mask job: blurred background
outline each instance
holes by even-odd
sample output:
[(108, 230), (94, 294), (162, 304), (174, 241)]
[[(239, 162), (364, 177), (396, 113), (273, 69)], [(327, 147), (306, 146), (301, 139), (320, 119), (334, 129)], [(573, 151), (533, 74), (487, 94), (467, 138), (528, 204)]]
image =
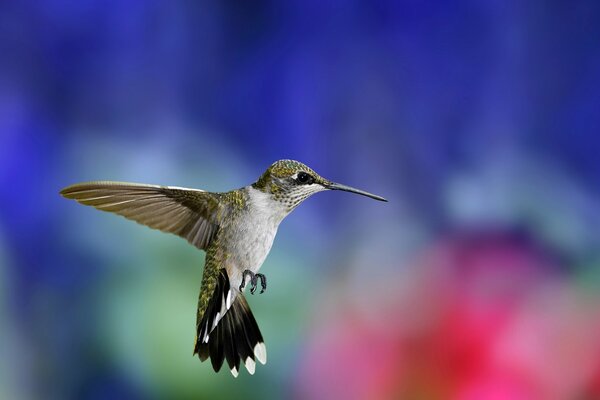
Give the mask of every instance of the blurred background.
[[(0, 397), (4, 399), (219, 399), (600, 399), (600, 47), (600, 2), (594, 1), (421, 2), (417, 1), (203, 1), (199, 2), (26, 0), (0, 2)], [(286, 219), (262, 270), (270, 281), (266, 294), (248, 297), (267, 344), (269, 362), (250, 377), (244, 369), (236, 380), (225, 369), (218, 374), (192, 356), (196, 307), (204, 255), (183, 240), (65, 200), (57, 194), (62, 187), (80, 181), (105, 179), (184, 186), (222, 192), (252, 183), (274, 160), (296, 158), (330, 179), (388, 197), (388, 204), (340, 192), (316, 194)]]

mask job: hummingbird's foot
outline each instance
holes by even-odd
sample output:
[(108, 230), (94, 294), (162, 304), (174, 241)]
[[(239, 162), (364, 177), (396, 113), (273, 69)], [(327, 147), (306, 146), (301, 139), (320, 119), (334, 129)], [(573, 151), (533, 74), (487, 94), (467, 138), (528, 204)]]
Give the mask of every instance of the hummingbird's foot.
[(261, 294), (266, 290), (266, 277), (261, 273), (256, 274), (249, 270), (244, 270), (242, 277), (242, 282), (239, 287), (240, 292), (242, 292), (245, 286), (246, 282), (246, 276), (248, 275), (250, 278), (250, 282), (251, 286), (250, 293), (254, 294), (257, 288), (258, 278), (260, 278), (261, 282)]
[(247, 269), (243, 271), (242, 277), (242, 281), (239, 287), (240, 292), (242, 292), (246, 284), (246, 275), (250, 276), (250, 278), (251, 288), (256, 286), (256, 282), (257, 278), (253, 272)]
[[(267, 286), (267, 282), (266, 277), (264, 274), (259, 273), (255, 275), (256, 278), (260, 278), (261, 282), (261, 291), (258, 293), (261, 294), (266, 290)], [(253, 287), (251, 291), (252, 294), (255, 289), (255, 287)]]

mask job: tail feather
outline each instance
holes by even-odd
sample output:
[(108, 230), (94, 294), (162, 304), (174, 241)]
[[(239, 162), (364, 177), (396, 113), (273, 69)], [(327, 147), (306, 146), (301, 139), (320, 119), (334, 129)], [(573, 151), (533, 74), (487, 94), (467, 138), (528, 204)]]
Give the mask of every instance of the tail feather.
[[(255, 359), (266, 364), (266, 349), (262, 335), (254, 317), (242, 293), (238, 294), (230, 308), (221, 317), (218, 313), (227, 297), (229, 289), (229, 283), (226, 271), (222, 269), (213, 295), (198, 327), (196, 345), (193, 353), (198, 355), (202, 362), (210, 357), (213, 368), (218, 372), (226, 359), (232, 374), (237, 377), (242, 361), (251, 375), (255, 372)], [(208, 327), (212, 327), (216, 317), (217, 325), (210, 331)], [(208, 340), (204, 340), (207, 334)]]
[[(230, 319), (225, 316), (223, 321), (220, 323), (224, 326), (221, 327), (224, 331), (225, 340), (224, 347), (225, 358), (231, 370), (233, 375), (237, 377), (237, 374), (239, 370), (240, 358), (237, 353), (234, 334)], [(210, 343), (210, 337), (209, 340)]]
[(212, 366), (215, 371), (219, 371), (223, 364), (225, 356), (224, 349), (224, 330), (222, 329), (213, 337), (209, 338), (209, 342), (207, 348), (207, 358), (210, 354), (211, 362)]

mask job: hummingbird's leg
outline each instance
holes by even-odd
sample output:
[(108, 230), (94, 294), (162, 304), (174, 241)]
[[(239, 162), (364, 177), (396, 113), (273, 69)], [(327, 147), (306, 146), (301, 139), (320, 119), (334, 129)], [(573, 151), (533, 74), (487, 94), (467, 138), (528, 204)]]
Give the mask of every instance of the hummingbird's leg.
[(266, 289), (267, 285), (266, 278), (264, 274), (257, 273), (257, 274), (253, 273), (252, 271), (247, 269), (243, 271), (242, 277), (242, 281), (239, 287), (240, 292), (242, 292), (246, 284), (246, 280), (247, 274), (250, 278), (250, 294), (254, 294), (257, 288), (258, 278), (260, 278), (261, 284), (261, 289), (260, 293), (263, 293)]
[(258, 275), (253, 273), (252, 275), (251, 282), (251, 286), (250, 293), (253, 294), (255, 293), (257, 287)]
[(242, 292), (246, 284), (246, 276), (249, 275), (250, 277), (251, 290), (251, 294), (254, 294), (255, 288), (256, 290), (257, 279), (256, 275), (250, 270), (247, 269), (243, 271), (242, 277), (242, 281), (239, 288), (240, 292)]
[(265, 275), (260, 273), (257, 273), (255, 276), (261, 280), (261, 290), (259, 294), (261, 294), (266, 290), (267, 286), (267, 280)]
[(246, 282), (246, 275), (250, 275), (251, 279), (253, 274), (252, 271), (246, 269), (246, 270), (243, 271), (242, 276), (242, 281), (239, 287), (239, 291), (242, 292), (245, 286)]

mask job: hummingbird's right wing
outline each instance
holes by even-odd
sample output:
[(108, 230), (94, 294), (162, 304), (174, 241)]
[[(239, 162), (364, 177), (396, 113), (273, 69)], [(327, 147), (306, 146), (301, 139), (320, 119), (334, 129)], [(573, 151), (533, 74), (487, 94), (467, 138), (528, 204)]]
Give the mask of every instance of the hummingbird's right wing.
[(218, 194), (195, 189), (108, 181), (96, 181), (76, 184), (63, 189), (60, 194), (67, 198), (75, 200), (82, 204), (92, 206), (103, 211), (113, 212), (151, 228), (178, 235), (200, 249), (206, 250), (218, 228), (219, 213), (223, 211)]

